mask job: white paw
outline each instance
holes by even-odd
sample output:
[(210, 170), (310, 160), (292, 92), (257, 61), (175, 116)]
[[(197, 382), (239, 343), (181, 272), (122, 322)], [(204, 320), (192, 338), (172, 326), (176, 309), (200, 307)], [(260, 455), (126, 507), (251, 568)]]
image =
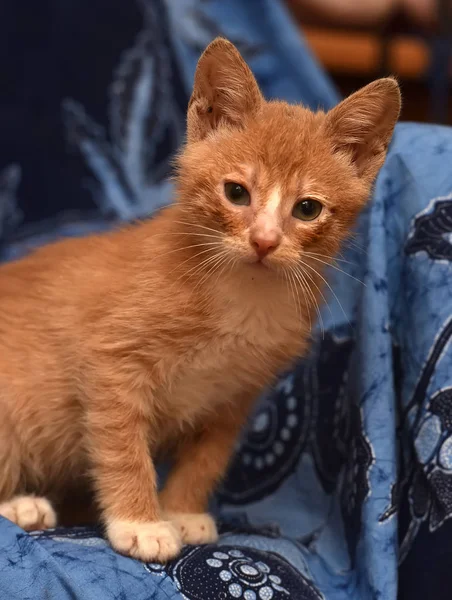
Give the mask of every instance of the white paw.
[(168, 515), (171, 520), (178, 529), (184, 544), (195, 545), (214, 543), (218, 540), (218, 533), (214, 519), (207, 513), (196, 514), (184, 513), (173, 513)]
[(52, 528), (56, 526), (57, 521), (55, 512), (47, 499), (42, 497), (26, 496), (18, 496), (8, 501), (0, 504), (0, 515), (8, 519), (23, 529), (29, 531)]
[(150, 522), (141, 522), (114, 520), (107, 523), (107, 535), (113, 548), (122, 554), (147, 562), (165, 562), (177, 556), (180, 552), (182, 545), (181, 538), (177, 530), (172, 523), (166, 521)]

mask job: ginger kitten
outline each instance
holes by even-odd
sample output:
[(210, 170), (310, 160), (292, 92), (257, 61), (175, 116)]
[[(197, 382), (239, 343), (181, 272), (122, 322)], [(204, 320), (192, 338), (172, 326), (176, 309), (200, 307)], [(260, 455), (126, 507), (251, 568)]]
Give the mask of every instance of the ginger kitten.
[[(378, 80), (350, 97), (327, 114), (264, 99), (253, 76), (233, 44), (218, 38), (207, 48), (199, 61), (188, 111), (187, 142), (178, 159), (177, 202), (150, 221), (107, 234), (54, 243), (0, 269), (0, 513), (26, 529), (55, 526), (56, 518), (52, 503), (81, 486), (92, 487), (111, 545), (120, 552), (146, 561), (165, 561), (177, 555), (183, 544), (208, 543), (218, 538), (214, 521), (206, 512), (210, 493), (226, 469), (237, 436), (259, 392), (307, 348), (310, 326), (323, 282), (316, 254), (332, 260), (367, 198), (385, 155), (400, 109), (399, 85), (392, 79)], [(172, 456), (174, 466), (163, 491), (158, 497), (153, 459), (165, 453)]]

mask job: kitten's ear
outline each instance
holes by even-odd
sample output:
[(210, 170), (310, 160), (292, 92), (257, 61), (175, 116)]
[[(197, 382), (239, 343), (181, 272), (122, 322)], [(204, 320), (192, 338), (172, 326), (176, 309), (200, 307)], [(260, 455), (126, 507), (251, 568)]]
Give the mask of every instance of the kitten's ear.
[(189, 104), (187, 119), (187, 133), (189, 141), (199, 141), (222, 123), (240, 127), (245, 117), (258, 111), (262, 104), (263, 98), (253, 74), (234, 45), (225, 39), (216, 38), (206, 49), (199, 60), (195, 75), (193, 92)]
[(347, 155), (356, 167), (359, 176), (372, 181), (376, 176), (385, 158), (386, 152), (392, 136), (394, 128), (399, 116), (401, 107), (401, 96), (399, 86), (394, 78), (384, 78), (373, 82), (352, 95), (343, 101), (326, 115), (326, 127), (327, 135), (332, 139), (334, 151)]

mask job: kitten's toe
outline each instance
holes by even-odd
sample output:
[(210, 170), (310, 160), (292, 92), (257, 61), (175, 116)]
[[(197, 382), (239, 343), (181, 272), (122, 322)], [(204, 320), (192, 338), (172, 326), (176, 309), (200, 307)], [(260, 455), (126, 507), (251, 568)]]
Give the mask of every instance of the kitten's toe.
[(177, 529), (172, 523), (167, 521), (151, 522), (139, 522), (115, 520), (110, 522), (107, 526), (107, 535), (113, 548), (122, 554), (147, 562), (166, 562), (179, 554), (182, 546), (181, 538)]
[(184, 513), (174, 513), (168, 516), (178, 529), (184, 544), (195, 545), (214, 543), (218, 540), (218, 534), (216, 525), (214, 519), (207, 513), (196, 514)]
[(10, 500), (9, 502), (5, 502), (0, 504), (0, 516), (1, 516), (5, 518), (14, 523), (16, 523), (17, 518), (15, 509), (13, 504)]
[(55, 512), (51, 504), (46, 498), (30, 496), (19, 496), (0, 504), (0, 514), (16, 524), (23, 529), (29, 531), (51, 528), (55, 527), (57, 521)]

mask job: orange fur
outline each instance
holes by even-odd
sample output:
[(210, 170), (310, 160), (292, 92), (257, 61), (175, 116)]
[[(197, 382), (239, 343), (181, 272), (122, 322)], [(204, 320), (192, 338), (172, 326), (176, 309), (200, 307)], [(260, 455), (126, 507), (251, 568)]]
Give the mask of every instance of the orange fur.
[[(0, 500), (10, 507), (2, 513), (11, 516), (11, 498), (29, 492), (44, 494), (56, 502), (74, 490), (92, 487), (112, 544), (120, 551), (145, 560), (165, 560), (177, 554), (182, 542), (195, 543), (216, 539), (215, 525), (204, 512), (212, 489), (225, 470), (237, 436), (259, 391), (308, 347), (309, 328), (323, 284), (322, 272), (308, 254), (315, 251), (331, 261), (367, 198), (386, 151), (401, 106), (398, 85), (391, 79), (377, 81), (348, 99), (327, 114), (280, 102), (265, 102), (252, 75), (235, 48), (225, 40), (215, 40), (200, 59), (188, 113), (188, 141), (179, 158), (176, 178), (177, 202), (150, 221), (99, 236), (58, 242), (0, 269)], [(291, 215), (295, 202), (307, 196), (321, 201), (324, 207), (318, 219), (305, 223)], [(158, 501), (153, 459), (166, 452), (174, 458), (174, 469)], [(250, 206), (235, 206), (224, 195), (224, 181), (238, 182), (250, 192)], [(256, 253), (252, 240), (264, 240), (272, 235), (272, 248), (264, 258)], [(52, 522), (52, 515), (40, 515), (42, 522)], [(300, 259), (310, 266), (300, 272)], [(42, 505), (38, 498), (31, 507)]]

